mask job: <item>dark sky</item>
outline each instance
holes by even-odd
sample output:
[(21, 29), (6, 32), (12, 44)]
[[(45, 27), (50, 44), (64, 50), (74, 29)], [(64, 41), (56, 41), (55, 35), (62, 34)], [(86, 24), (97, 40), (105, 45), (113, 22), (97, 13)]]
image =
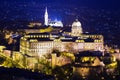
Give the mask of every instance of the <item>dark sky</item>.
[[(120, 5), (120, 0), (0, 0), (0, 19), (11, 19), (18, 18), (18, 16), (22, 18), (24, 17), (22, 16), (26, 17), (27, 16), (23, 14), (28, 14), (26, 15), (32, 18), (32, 16), (36, 15), (40, 15), (41, 12), (42, 12), (43, 15), (43, 12), (41, 11), (40, 10), (42, 5), (44, 6), (42, 7), (49, 6), (47, 5), (52, 6), (57, 6), (55, 5), (63, 6), (68, 5), (74, 7), (72, 8), (77, 7), (77, 8), (81, 7), (85, 7), (99, 9), (106, 9), (115, 10), (119, 10), (120, 8), (119, 3)], [(33, 13), (36, 12), (35, 14), (32, 14), (31, 10), (36, 10), (34, 11), (33, 12)], [(38, 12), (39, 14), (37, 14)]]
[(81, 6), (95, 7), (104, 8), (120, 8), (119, 3), (120, 5), (120, 0), (0, 0), (0, 5), (4, 5), (2, 6), (7, 5), (14, 3), (15, 1), (17, 6), (18, 5), (22, 3), (24, 3), (29, 4), (27, 3), (31, 4), (30, 3), (32, 4), (34, 2), (35, 3), (43, 4), (47, 3), (45, 4), (53, 3), (54, 5), (55, 2), (59, 4), (61, 4), (61, 6), (64, 4), (74, 5)]

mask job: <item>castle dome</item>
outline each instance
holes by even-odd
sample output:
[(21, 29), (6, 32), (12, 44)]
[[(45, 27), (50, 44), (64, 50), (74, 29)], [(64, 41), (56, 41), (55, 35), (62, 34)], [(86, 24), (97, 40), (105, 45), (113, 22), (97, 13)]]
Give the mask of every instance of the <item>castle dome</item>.
[(81, 27), (81, 23), (80, 20), (79, 22), (77, 18), (76, 21), (73, 22), (72, 27)]
[(81, 22), (76, 19), (77, 20), (73, 22), (72, 27), (72, 36), (78, 36), (83, 33), (82, 29), (81, 25), (82, 27)]

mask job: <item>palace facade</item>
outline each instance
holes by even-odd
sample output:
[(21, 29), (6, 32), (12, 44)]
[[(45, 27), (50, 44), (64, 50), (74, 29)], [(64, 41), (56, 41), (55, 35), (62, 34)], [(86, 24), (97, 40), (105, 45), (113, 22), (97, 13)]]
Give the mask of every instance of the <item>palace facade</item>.
[[(60, 51), (63, 51), (75, 53), (86, 50), (103, 51), (104, 47), (103, 45), (104, 43), (103, 36), (101, 35), (89, 35), (83, 34), (82, 27), (81, 28), (81, 23), (77, 20), (75, 21), (74, 21), (71, 28), (71, 32), (68, 32), (62, 29), (59, 29), (58, 33), (54, 33), (55, 29), (54, 31), (50, 30), (49, 32), (39, 32), (40, 30), (38, 29), (37, 33), (33, 28), (33, 32), (31, 34), (29, 31), (29, 29), (27, 29), (28, 33), (29, 34), (27, 34), (21, 38), (20, 43), (20, 52), (24, 54), (26, 54), (30, 56), (37, 56), (41, 57), (46, 54), (52, 53), (53, 50), (56, 49)], [(31, 28), (30, 30), (31, 32)]]

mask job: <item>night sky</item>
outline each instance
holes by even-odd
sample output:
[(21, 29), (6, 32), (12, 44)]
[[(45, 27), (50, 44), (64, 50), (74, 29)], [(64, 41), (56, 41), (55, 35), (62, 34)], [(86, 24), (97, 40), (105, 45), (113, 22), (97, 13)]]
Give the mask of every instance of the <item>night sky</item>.
[[(51, 6), (55, 8), (55, 7), (58, 8), (62, 9), (64, 6), (66, 9), (66, 5), (71, 6), (71, 8), (73, 8), (78, 7), (76, 8), (83, 7), (87, 7), (95, 9), (100, 9), (115, 10), (113, 11), (120, 9), (119, 5), (120, 1), (120, 0), (0, 0), (0, 20), (16, 20), (14, 19), (27, 20), (25, 19), (30, 20), (28, 19), (32, 20), (36, 20), (40, 18), (43, 18), (43, 16), (45, 6), (51, 7)], [(54, 14), (55, 15), (58, 13)], [(42, 16), (40, 16), (41, 14)]]
[(94, 7), (109, 8), (120, 8), (119, 6), (120, 2), (119, 0), (1, 0), (0, 3), (1, 7), (0, 5), (1, 9), (3, 7), (8, 7), (9, 5), (13, 5), (14, 3), (14, 7), (15, 6), (19, 5), (18, 6), (22, 4), (27, 4), (25, 5), (32, 4), (30, 5), (35, 4), (40, 4), (38, 5), (45, 4), (51, 4), (49, 3), (53, 4), (52, 3), (54, 4), (56, 1), (56, 3), (61, 5), (61, 6), (66, 4), (73, 5), (83, 6)]
[(83, 30), (84, 30), (91, 33), (103, 34), (107, 40), (111, 40), (109, 42), (113, 40), (113, 43), (116, 42), (115, 44), (119, 44), (120, 45), (118, 37), (120, 37), (119, 33), (120, 35), (120, 0), (0, 0), (0, 28), (3, 27), (11, 27), (9, 28), (21, 27), (19, 28), (26, 26), (24, 25), (28, 25), (29, 22), (34, 21), (38, 21), (42, 23), (44, 23), (44, 19), (45, 7), (48, 7), (49, 19), (53, 19), (53, 20), (57, 18), (57, 19), (62, 21), (65, 26), (65, 27), (72, 24), (72, 23), (77, 17), (82, 24), (82, 26)]

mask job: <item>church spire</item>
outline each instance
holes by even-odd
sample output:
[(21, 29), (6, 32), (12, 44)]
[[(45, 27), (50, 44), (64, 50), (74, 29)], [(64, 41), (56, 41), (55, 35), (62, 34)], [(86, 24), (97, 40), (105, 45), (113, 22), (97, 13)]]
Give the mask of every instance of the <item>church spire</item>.
[(47, 6), (45, 10), (44, 21), (45, 19), (44, 23), (47, 27), (48, 23), (48, 17)]

